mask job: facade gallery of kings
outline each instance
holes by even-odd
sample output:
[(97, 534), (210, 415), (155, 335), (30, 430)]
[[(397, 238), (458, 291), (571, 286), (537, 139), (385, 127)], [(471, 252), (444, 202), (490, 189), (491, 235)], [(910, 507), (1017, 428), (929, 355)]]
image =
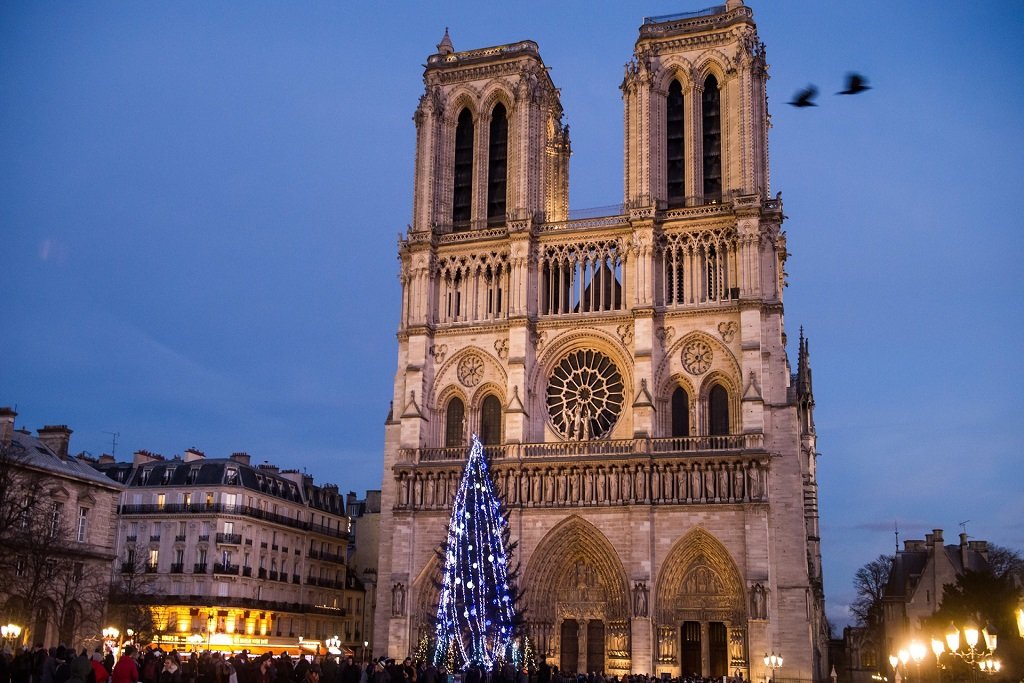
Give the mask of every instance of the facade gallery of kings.
[(446, 537), (451, 502), (464, 464), (469, 433), (481, 435), (500, 495), (509, 510), (527, 631), (537, 651), (562, 670), (762, 678), (764, 652), (784, 654), (787, 678), (824, 680), (827, 643), (821, 572), (811, 374), (806, 343), (801, 334), (795, 367), (787, 356), (783, 314), (785, 246), (782, 203), (769, 192), (765, 55), (750, 7), (734, 0), (698, 14), (645, 19), (621, 87), (625, 110), (624, 201), (611, 215), (575, 219), (568, 211), (569, 138), (557, 91), (533, 41), (456, 52), (447, 34), (424, 66), (425, 89), (414, 117), (417, 132), (413, 221), (400, 242), (401, 317), (393, 406), (386, 425), (379, 579), (374, 641), (391, 653), (413, 652), (437, 611), (439, 568), (435, 551)]

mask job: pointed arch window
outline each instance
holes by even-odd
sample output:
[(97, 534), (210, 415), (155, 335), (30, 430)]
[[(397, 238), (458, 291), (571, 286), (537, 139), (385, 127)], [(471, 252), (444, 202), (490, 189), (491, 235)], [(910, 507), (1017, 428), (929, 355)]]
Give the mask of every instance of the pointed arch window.
[(709, 75), (705, 81), (702, 98), (703, 163), (703, 194), (705, 203), (721, 202), (722, 197), (721, 131), (721, 120), (720, 93), (717, 80), (714, 75)]
[(463, 109), (458, 118), (455, 135), (454, 179), (452, 213), (453, 229), (457, 231), (468, 230), (470, 226), (472, 196), (474, 126), (473, 118), (469, 109)]
[(671, 435), (674, 437), (684, 437), (689, 436), (690, 432), (689, 425), (689, 398), (687, 392), (681, 387), (677, 387), (673, 393), (671, 399)]
[(480, 436), (481, 440), (484, 445), (493, 445), (500, 444), (502, 440), (502, 410), (500, 401), (495, 395), (489, 395), (482, 401), (480, 424)]
[(463, 435), (464, 431), (465, 405), (460, 397), (453, 397), (449, 402), (446, 409), (445, 424), (445, 441), (444, 445), (449, 448), (460, 447), (464, 445)]
[(685, 202), (684, 169), (683, 95), (681, 83), (677, 80), (673, 80), (669, 86), (666, 104), (666, 162), (667, 200), (670, 206), (682, 206)]
[(497, 103), (492, 111), (490, 126), (488, 157), (488, 193), (487, 212), (488, 224), (493, 225), (504, 224), (506, 213), (507, 159), (508, 125), (506, 110), (503, 104)]
[(708, 396), (709, 435), (727, 435), (730, 433), (729, 426), (729, 415), (728, 394), (724, 387), (716, 383), (711, 389)]

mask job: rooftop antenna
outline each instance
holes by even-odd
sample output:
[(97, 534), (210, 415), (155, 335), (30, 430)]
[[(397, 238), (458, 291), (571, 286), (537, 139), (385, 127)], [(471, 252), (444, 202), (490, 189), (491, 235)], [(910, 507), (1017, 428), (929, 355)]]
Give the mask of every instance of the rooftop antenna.
[(966, 525), (972, 520), (966, 520), (962, 521), (957, 524), (961, 527), (963, 533), (966, 535), (967, 533), (967, 529)]
[(895, 547), (897, 554), (899, 551), (899, 537), (898, 524), (898, 520), (894, 520)]
[(120, 435), (119, 432), (104, 431), (103, 433), (111, 435), (112, 439), (112, 443), (111, 456), (116, 456), (116, 447), (117, 441)]

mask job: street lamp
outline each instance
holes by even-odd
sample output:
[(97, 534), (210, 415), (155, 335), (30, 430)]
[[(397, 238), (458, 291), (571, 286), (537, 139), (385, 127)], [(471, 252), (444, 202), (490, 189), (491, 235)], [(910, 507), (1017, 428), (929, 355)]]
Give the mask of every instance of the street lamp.
[(783, 664), (783, 659), (781, 655), (776, 655), (773, 651), (770, 655), (766, 653), (764, 656), (763, 661), (767, 669), (771, 670), (771, 678), (774, 680), (777, 670), (781, 668)]
[(1018, 632), (1021, 638), (1024, 638), (1024, 605), (1023, 607), (1018, 608), (1015, 613)]
[[(969, 621), (960, 631), (955, 624), (951, 623), (945, 635), (945, 646), (948, 654), (960, 659), (972, 667), (977, 666), (979, 670), (985, 673), (993, 673), (1000, 670), (1002, 664), (993, 658), (994, 653), (997, 647), (998, 636), (993, 626), (987, 625), (981, 629), (980, 634), (976, 623)], [(933, 647), (938, 662), (943, 653), (942, 642), (937, 639), (933, 639)], [(961, 634), (962, 633), (966, 649), (961, 648)], [(983, 638), (984, 647), (980, 646), (982, 641), (979, 636)]]
[(363, 643), (363, 661), (364, 663), (368, 662), (368, 646), (369, 644), (367, 640), (364, 640)]
[(340, 644), (341, 646), (341, 641), (337, 634), (332, 637), (327, 638), (325, 642), (327, 649), (330, 654), (337, 655), (341, 655)]
[(0, 626), (0, 633), (5, 641), (10, 639), (12, 648), (13, 649), (18, 638), (20, 637), (22, 629), (19, 625), (12, 623), (8, 623), (8, 624)]

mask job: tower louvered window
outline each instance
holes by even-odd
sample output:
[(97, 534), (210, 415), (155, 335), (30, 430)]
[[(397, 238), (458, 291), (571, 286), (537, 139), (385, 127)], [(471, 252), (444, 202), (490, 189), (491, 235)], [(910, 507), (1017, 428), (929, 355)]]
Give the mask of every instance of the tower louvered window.
[(716, 384), (711, 389), (708, 395), (709, 427), (709, 431), (710, 435), (729, 435), (729, 418), (728, 395), (725, 389), (720, 385)]
[(462, 400), (457, 397), (453, 397), (449, 402), (446, 410), (445, 429), (445, 447), (459, 447), (463, 445), (463, 436), (465, 412), (465, 406)]
[(480, 436), (481, 440), (484, 445), (500, 444), (502, 437), (501, 433), (502, 429), (502, 413), (501, 404), (498, 398), (493, 395), (488, 395), (484, 400), (481, 407), (480, 428)]
[(684, 169), (683, 100), (682, 86), (679, 81), (673, 80), (669, 87), (666, 104), (666, 162), (667, 200), (670, 206), (682, 206), (685, 202)]
[(488, 198), (487, 209), (488, 225), (499, 225), (505, 223), (506, 207), (508, 123), (505, 106), (499, 102), (493, 109), (491, 118), (488, 157)]
[(711, 74), (705, 81), (702, 99), (703, 161), (703, 191), (705, 203), (720, 202), (722, 197), (721, 136), (721, 118), (720, 95), (717, 79)]
[(671, 435), (674, 437), (684, 437), (689, 436), (689, 399), (687, 394), (681, 387), (677, 387), (673, 393), (671, 399)]
[(459, 116), (456, 128), (455, 139), (454, 178), (452, 213), (453, 228), (455, 231), (468, 230), (470, 226), (472, 195), (474, 124), (472, 114), (468, 109), (464, 109)]

